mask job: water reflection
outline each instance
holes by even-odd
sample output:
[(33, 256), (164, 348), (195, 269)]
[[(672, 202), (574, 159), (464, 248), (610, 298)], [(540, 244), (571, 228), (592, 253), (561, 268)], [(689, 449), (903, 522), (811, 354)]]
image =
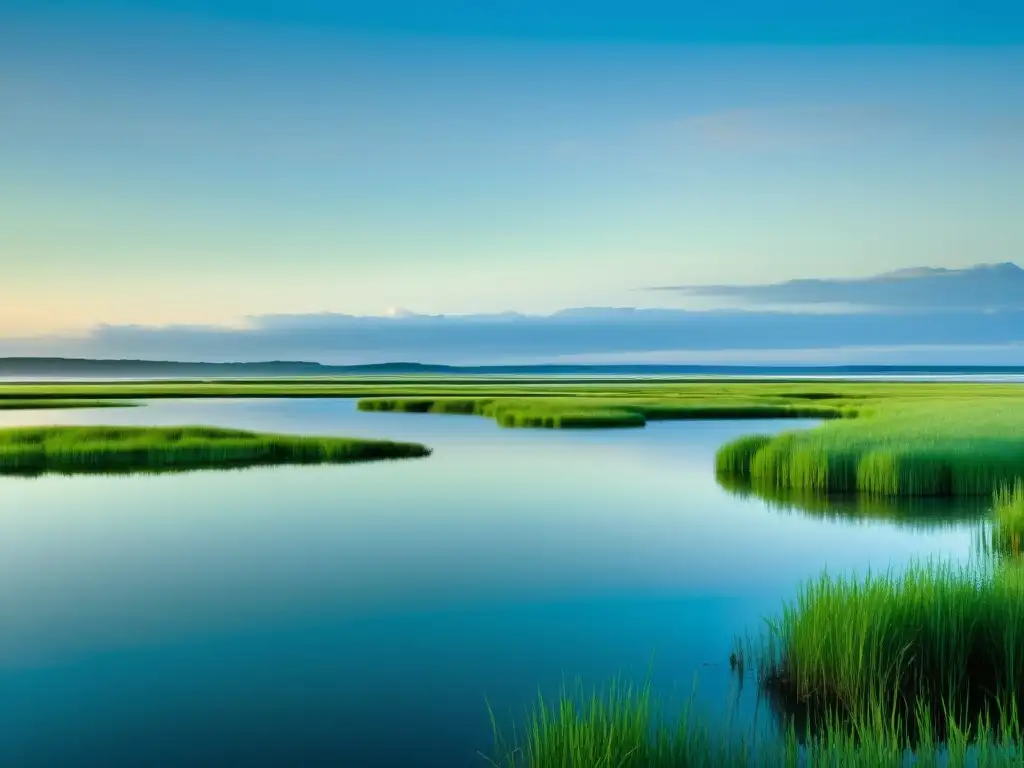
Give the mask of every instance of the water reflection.
[(720, 487), (732, 496), (742, 499), (759, 499), (773, 512), (803, 515), (836, 522), (865, 523), (887, 522), (897, 527), (915, 531), (930, 531), (955, 528), (985, 520), (992, 506), (988, 497), (943, 498), (939, 497), (910, 497), (898, 498), (871, 496), (864, 494), (825, 494), (799, 490), (774, 489), (768, 490), (756, 487), (747, 482), (719, 474), (716, 479)]
[(143, 455), (134, 465), (131, 460), (112, 467), (85, 465), (56, 466), (0, 467), (0, 478), (38, 479), (48, 477), (100, 476), (119, 477), (178, 475), (206, 472), (235, 472), (265, 468), (296, 466), (314, 466), (398, 462), (422, 457), (413, 456), (400, 458), (369, 458), (346, 461), (326, 461), (319, 458), (309, 458), (295, 457), (286, 459), (268, 458), (236, 459), (224, 459), (211, 462), (180, 463), (175, 465), (148, 466)]
[(1024, 567), (1024, 544), (1018, 531), (1006, 528), (986, 518), (980, 521), (972, 535), (974, 557), (980, 561), (989, 563), (994, 567)]
[[(441, 415), (363, 413), (350, 400), (168, 401), (126, 410), (0, 413), (1, 423), (207, 424), (266, 432), (380, 438), (419, 442), (436, 449), (430, 460), (134, 477), (47, 477), (27, 482), (0, 478), (0, 721), (0, 766), (72, 766), (84, 754), (96, 765), (407, 765), (461, 768), (484, 764), (477, 753), (493, 743), (488, 702), (501, 722), (517, 723), (540, 689), (554, 696), (567, 678), (598, 684), (616, 675), (640, 681), (648, 670), (657, 697), (686, 703), (699, 676), (694, 708), (718, 723), (731, 683), (727, 657), (735, 634), (756, 633), (803, 581), (821, 571), (894, 567), (924, 555), (967, 557), (969, 530), (902, 530), (884, 520), (851, 528), (807, 515), (781, 515), (723, 492), (711, 472), (717, 447), (744, 434), (794, 428), (794, 422), (659, 422), (641, 430), (608, 433), (502, 429), (489, 420)], [(756, 688), (749, 682), (732, 720), (755, 718)]]

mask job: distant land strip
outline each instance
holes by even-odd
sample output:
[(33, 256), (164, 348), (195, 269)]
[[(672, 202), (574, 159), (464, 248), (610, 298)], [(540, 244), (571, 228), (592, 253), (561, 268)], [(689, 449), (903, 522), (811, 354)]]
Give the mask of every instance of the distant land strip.
[(536, 376), (562, 375), (597, 376), (869, 376), (904, 375), (919, 376), (1024, 375), (1024, 366), (848, 365), (842, 366), (765, 366), (648, 364), (578, 365), (553, 364), (462, 366), (397, 361), (362, 365), (332, 365), (303, 361), (215, 362), (192, 362), (148, 360), (22, 357), (0, 358), (0, 377), (17, 378), (203, 378), (309, 376), (481, 375)]

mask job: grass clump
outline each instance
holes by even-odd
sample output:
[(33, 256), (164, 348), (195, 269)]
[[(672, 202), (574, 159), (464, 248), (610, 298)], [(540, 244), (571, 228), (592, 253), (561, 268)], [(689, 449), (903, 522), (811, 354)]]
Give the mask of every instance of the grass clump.
[(437, 397), (369, 398), (358, 400), (359, 410), (425, 413), (473, 414), (492, 418), (502, 427), (563, 428), (603, 428), (644, 427), (648, 421), (671, 420), (710, 420), (776, 418), (833, 418), (849, 415), (850, 411), (829, 406), (797, 405), (790, 403), (732, 401), (728, 399), (687, 401), (601, 397), (588, 395), (567, 397), (533, 396), (520, 396), (483, 397), (479, 398)]
[(912, 752), (899, 734), (899, 727), (884, 708), (877, 708), (873, 717), (859, 722), (855, 732), (833, 717), (818, 734), (800, 733), (792, 721), (777, 734), (758, 732), (756, 724), (747, 731), (730, 727), (728, 722), (713, 727), (692, 709), (692, 699), (684, 705), (680, 714), (671, 718), (651, 696), (650, 684), (635, 688), (615, 681), (608, 689), (585, 694), (579, 684), (549, 704), (542, 695), (527, 716), (524, 727), (507, 738), (491, 715), (495, 738), (494, 753), (487, 762), (501, 768), (785, 768), (825, 766), (839, 768), (902, 768), (906, 766), (961, 768), (970, 765), (980, 768), (1007, 768), (1021, 765), (1020, 728), (1016, 718), (1006, 718), (998, 737), (992, 728), (983, 728), (973, 739), (960, 730), (941, 742), (928, 730)]
[(50, 426), (0, 430), (0, 473), (29, 475), (46, 473), (133, 472), (157, 472), (205, 468), (236, 467), (275, 464), (341, 463), (428, 456), (431, 451), (423, 445), (385, 441), (327, 437), (305, 437), (198, 426), (168, 427)]
[(1024, 540), (1024, 480), (1018, 479), (1013, 487), (1005, 486), (999, 489), (995, 494), (993, 506), (992, 549), (996, 554), (1016, 559), (1020, 557)]
[(504, 427), (581, 428), (603, 428), (644, 426), (645, 420), (641, 415), (627, 410), (604, 408), (588, 408), (586, 404), (569, 400), (560, 408), (553, 408), (546, 402), (512, 399), (470, 398), (443, 397), (439, 398), (371, 398), (358, 400), (358, 410), (415, 413), (467, 414), (491, 417)]
[(8, 399), (0, 398), (0, 411), (11, 410), (58, 409), (83, 408), (130, 407), (139, 405), (138, 403), (117, 401), (80, 399), (68, 399), (64, 400), (52, 399)]
[(537, 400), (513, 398), (469, 398), (442, 397), (438, 398), (371, 398), (358, 400), (357, 407), (361, 410), (418, 413), (468, 414), (491, 417), (502, 427), (578, 428), (642, 427), (647, 422), (642, 415), (628, 409), (595, 406), (584, 400), (563, 399), (552, 405), (551, 399)]
[(716, 475), (723, 479), (727, 484), (731, 481), (736, 484), (751, 478), (751, 466), (753, 457), (774, 439), (768, 435), (749, 435), (740, 438), (726, 445), (716, 453), (715, 462)]
[(1024, 570), (930, 564), (913, 566), (902, 575), (869, 575), (864, 581), (824, 575), (800, 589), (795, 604), (786, 607), (780, 618), (769, 622), (769, 634), (758, 654), (758, 676), (766, 693), (788, 712), (802, 712), (812, 726), (819, 727), (830, 719), (857, 724), (882, 720), (892, 723), (897, 737), (907, 742), (924, 737), (948, 738), (958, 733), (974, 734), (994, 723), (1005, 726), (1009, 717), (1016, 722), (1018, 704), (1024, 695)]
[(364, 411), (416, 413), (438, 413), (471, 415), (484, 413), (484, 409), (492, 402), (488, 399), (472, 398), (441, 397), (443, 398), (367, 398), (357, 401), (357, 409)]
[(767, 493), (781, 489), (795, 489), (824, 493), (865, 493), (878, 496), (945, 496), (990, 495), (996, 487), (1013, 484), (1024, 472), (1024, 402), (1006, 398), (890, 403), (869, 417), (830, 423), (807, 431), (783, 433), (767, 441), (743, 439), (724, 445), (718, 452), (715, 465), (720, 476), (749, 480), (754, 488)]
[[(541, 695), (527, 717), (524, 729), (508, 738), (496, 724), (492, 713), (495, 741), (494, 755), (488, 758), (491, 765), (509, 768), (721, 768), (753, 766), (754, 748), (749, 739), (730, 740), (713, 733), (705, 722), (693, 714), (689, 704), (677, 718), (666, 717), (652, 697), (649, 683), (638, 687), (615, 681), (605, 690), (586, 693), (578, 682), (572, 689), (566, 688), (555, 702), (550, 703)], [(762, 761), (757, 765), (794, 765), (798, 747), (794, 739), (777, 756), (794, 760)]]
[(485, 414), (495, 419), (500, 426), (511, 428), (550, 428), (557, 429), (628, 428), (643, 427), (647, 422), (642, 414), (623, 408), (589, 407), (584, 403), (566, 403), (553, 406), (549, 403), (522, 403), (518, 402), (504, 403), (492, 403)]

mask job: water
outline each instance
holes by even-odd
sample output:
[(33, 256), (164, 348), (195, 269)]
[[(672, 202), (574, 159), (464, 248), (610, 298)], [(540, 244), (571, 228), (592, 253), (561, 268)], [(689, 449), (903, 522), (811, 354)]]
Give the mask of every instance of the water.
[(427, 460), (333, 467), (291, 467), (159, 476), (0, 478), (0, 764), (24, 766), (246, 765), (481, 766), (492, 741), (486, 702), (503, 722), (522, 713), (539, 691), (556, 692), (565, 678), (599, 683), (619, 674), (642, 682), (654, 660), (652, 680), (658, 692), (684, 698), (699, 674), (698, 704), (709, 712), (722, 713), (732, 681), (726, 662), (735, 634), (757, 631), (804, 579), (828, 570), (898, 567), (921, 554), (967, 559), (972, 552), (971, 523), (909, 526), (790, 512), (728, 494), (713, 480), (713, 454), (720, 444), (742, 434), (808, 426), (797, 422), (660, 422), (641, 430), (583, 432), (503, 429), (479, 417), (357, 412), (351, 400), (157, 401), (144, 408), (0, 413), (0, 425), (39, 423), (207, 424), (275, 431), (381, 437), (424, 442), (436, 450)]

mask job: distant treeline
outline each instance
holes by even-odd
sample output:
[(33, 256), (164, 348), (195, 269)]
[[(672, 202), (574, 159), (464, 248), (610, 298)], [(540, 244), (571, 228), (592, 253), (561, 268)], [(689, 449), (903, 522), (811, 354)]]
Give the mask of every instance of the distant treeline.
[(682, 376), (718, 375), (757, 376), (816, 375), (1001, 375), (1024, 374), (1024, 366), (902, 366), (880, 365), (818, 366), (714, 366), (692, 365), (564, 365), (550, 364), (494, 366), (457, 366), (399, 362), (344, 366), (337, 366), (301, 361), (223, 362), (193, 362), (134, 360), (109, 360), (76, 358), (10, 357), (0, 359), (0, 377), (66, 377), (131, 378), (176, 377), (304, 376), (434, 374), (483, 375), (586, 375), (639, 376), (663, 375)]

